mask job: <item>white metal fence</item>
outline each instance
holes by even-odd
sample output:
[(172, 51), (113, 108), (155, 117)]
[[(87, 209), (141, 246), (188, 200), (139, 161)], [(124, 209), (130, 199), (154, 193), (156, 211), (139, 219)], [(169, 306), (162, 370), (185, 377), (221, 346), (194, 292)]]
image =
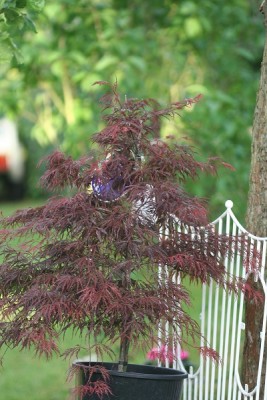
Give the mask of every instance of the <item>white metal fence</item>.
[[(208, 359), (199, 358), (199, 364), (196, 368), (190, 367), (188, 380), (184, 382), (183, 400), (267, 400), (267, 373), (265, 377), (265, 384), (264, 397), (260, 397), (259, 389), (262, 377), (263, 356), (265, 341), (267, 310), (267, 283), (264, 277), (266, 258), (267, 237), (263, 238), (257, 237), (246, 231), (237, 220), (232, 210), (233, 204), (229, 199), (225, 204), (226, 208), (224, 213), (212, 223), (219, 233), (223, 232), (232, 235), (246, 234), (251, 245), (256, 247), (261, 256), (261, 267), (259, 276), (255, 276), (255, 280), (259, 279), (265, 296), (264, 315), (262, 326), (262, 330), (259, 334), (261, 344), (260, 357), (258, 369), (258, 384), (253, 390), (249, 391), (247, 385), (242, 386), (240, 378), (240, 362), (242, 355), (242, 343), (244, 335), (244, 297), (242, 293), (238, 295), (228, 293), (220, 288), (213, 281), (209, 286), (203, 285), (202, 290), (202, 306), (200, 317), (201, 332), (207, 339), (209, 343), (220, 355), (222, 363), (215, 363)], [(246, 271), (243, 267), (241, 256), (237, 254), (233, 257), (225, 259), (225, 267), (233, 275), (246, 277)], [(183, 363), (179, 359), (174, 367), (184, 369)]]

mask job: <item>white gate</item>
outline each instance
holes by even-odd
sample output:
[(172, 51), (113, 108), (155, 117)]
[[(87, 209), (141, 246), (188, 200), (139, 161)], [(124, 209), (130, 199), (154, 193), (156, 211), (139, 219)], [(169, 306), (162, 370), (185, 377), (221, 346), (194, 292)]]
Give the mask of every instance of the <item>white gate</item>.
[[(209, 286), (203, 285), (202, 290), (202, 308), (200, 316), (200, 324), (202, 333), (212, 348), (219, 352), (222, 362), (217, 364), (208, 359), (204, 359), (200, 356), (198, 368), (190, 367), (188, 379), (184, 382), (183, 395), (183, 400), (267, 400), (267, 373), (265, 377), (265, 384), (264, 397), (260, 398), (259, 390), (262, 377), (261, 378), (266, 327), (267, 305), (267, 283), (264, 278), (266, 258), (267, 237), (263, 238), (257, 237), (247, 232), (237, 220), (232, 210), (233, 204), (229, 199), (225, 204), (226, 210), (221, 216), (212, 223), (219, 233), (226, 233), (234, 236), (237, 235), (246, 234), (251, 245), (256, 247), (261, 256), (261, 267), (259, 276), (255, 276), (255, 280), (259, 279), (261, 283), (265, 297), (264, 314), (262, 330), (259, 334), (261, 342), (260, 358), (258, 369), (258, 384), (252, 391), (248, 391), (247, 385), (242, 386), (240, 378), (240, 363), (242, 355), (242, 344), (245, 326), (243, 321), (244, 307), (244, 297), (242, 293), (238, 295), (229, 293), (221, 289), (213, 281)], [(233, 275), (247, 277), (240, 255), (235, 256), (225, 260), (226, 269)], [(173, 367), (184, 370), (182, 360), (178, 360)]]

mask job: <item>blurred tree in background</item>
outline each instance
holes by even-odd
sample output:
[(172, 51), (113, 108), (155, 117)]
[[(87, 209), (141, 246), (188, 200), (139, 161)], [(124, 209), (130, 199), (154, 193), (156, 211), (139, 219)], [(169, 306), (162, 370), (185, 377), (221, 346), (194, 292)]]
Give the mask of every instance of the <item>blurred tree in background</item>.
[(8, 63), (14, 58), (18, 64), (24, 61), (20, 50), (17, 46), (17, 39), (27, 31), (37, 32), (34, 20), (43, 9), (45, 4), (45, 0), (0, 0), (0, 63)]
[[(260, 63), (264, 41), (261, 17), (258, 12), (258, 3), (247, 0), (202, 0), (201, 4), (195, 1), (181, 0), (157, 0), (151, 1), (131, 0), (64, 0), (50, 1), (30, 0), (0, 1), (0, 10), (3, 3), (12, 4), (28, 15), (30, 20), (34, 1), (40, 13), (33, 17), (38, 33), (31, 32), (32, 26), (30, 22), (20, 30), (16, 42), (21, 56), (12, 56), (11, 65), (3, 62), (0, 66), (0, 111), (16, 119), (27, 150), (28, 172), (28, 195), (33, 196), (40, 195), (35, 186), (41, 171), (36, 171), (35, 167), (40, 157), (57, 147), (76, 157), (85, 151), (89, 136), (99, 129), (99, 110), (95, 103), (102, 93), (91, 85), (97, 80), (118, 81), (121, 89), (129, 97), (154, 97), (162, 104), (203, 93), (204, 98), (195, 108), (175, 120), (175, 126), (167, 119), (161, 127), (160, 136), (172, 134), (178, 137), (189, 137), (189, 144), (195, 146), (198, 153), (207, 156), (217, 156), (236, 167), (236, 172), (221, 170), (218, 178), (211, 179), (203, 176), (200, 182), (190, 184), (192, 193), (208, 198), (212, 218), (222, 211), (224, 202), (228, 197), (234, 201), (236, 214), (242, 219), (245, 215), (250, 163), (250, 133), (259, 78)], [(4, 20), (6, 24), (12, 25), (12, 21)]]

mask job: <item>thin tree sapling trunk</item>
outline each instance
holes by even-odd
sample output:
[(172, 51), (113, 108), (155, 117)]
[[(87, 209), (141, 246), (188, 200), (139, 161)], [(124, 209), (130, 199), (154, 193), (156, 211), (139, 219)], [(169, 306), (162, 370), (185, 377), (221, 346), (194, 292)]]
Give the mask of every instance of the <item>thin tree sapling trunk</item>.
[[(130, 329), (129, 325), (132, 317), (131, 315), (128, 315), (122, 324), (122, 329), (120, 337), (120, 345), (119, 356), (118, 371), (121, 372), (126, 372), (127, 368), (129, 355), (130, 339)], [(123, 287), (125, 291), (127, 291), (131, 290), (131, 280), (130, 271), (127, 270), (122, 272), (122, 287)], [(127, 256), (124, 258), (127, 259)]]

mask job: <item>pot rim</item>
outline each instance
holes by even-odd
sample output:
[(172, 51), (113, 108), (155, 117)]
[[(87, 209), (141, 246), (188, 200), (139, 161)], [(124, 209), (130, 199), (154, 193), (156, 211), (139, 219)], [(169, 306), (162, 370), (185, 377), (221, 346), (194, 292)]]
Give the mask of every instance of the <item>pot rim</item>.
[(118, 376), (128, 378), (148, 379), (153, 380), (157, 379), (164, 380), (171, 380), (186, 379), (188, 376), (188, 374), (182, 371), (170, 368), (138, 364), (127, 364), (132, 367), (144, 368), (144, 370), (150, 370), (149, 374), (148, 371), (140, 372), (130, 371), (120, 372), (111, 368), (117, 365), (117, 363), (107, 362), (94, 362), (79, 360), (75, 360), (72, 365), (78, 366), (82, 369), (89, 370), (91, 365), (101, 365), (107, 369), (111, 376)]

